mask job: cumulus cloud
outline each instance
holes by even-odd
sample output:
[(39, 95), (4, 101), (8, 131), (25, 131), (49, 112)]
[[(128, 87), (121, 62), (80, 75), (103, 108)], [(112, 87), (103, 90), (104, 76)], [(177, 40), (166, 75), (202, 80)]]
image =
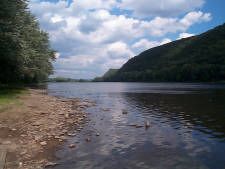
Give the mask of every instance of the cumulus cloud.
[(109, 57), (114, 58), (127, 58), (131, 57), (135, 55), (129, 48), (130, 47), (126, 46), (128, 45), (122, 42), (114, 42), (116, 43), (109, 44), (107, 50)]
[(146, 39), (142, 39), (139, 41), (133, 44), (132, 47), (133, 48), (139, 51), (139, 52), (142, 51), (155, 47), (166, 44), (167, 43), (171, 42), (171, 40), (167, 38), (165, 40), (164, 38), (161, 42), (155, 41), (150, 41)]
[(138, 0), (138, 2), (135, 0), (122, 0), (120, 6), (120, 8), (133, 11), (133, 15), (137, 17), (149, 17), (154, 16), (169, 17), (173, 17), (202, 7), (205, 1), (206, 0)]
[[(183, 11), (189, 12), (181, 18), (174, 15), (166, 15), (167, 17), (163, 17), (164, 15), (155, 13), (156, 17), (150, 19), (144, 20), (135, 17), (118, 14), (112, 14), (110, 11), (119, 9), (118, 7), (123, 8), (127, 7), (126, 10), (129, 10), (134, 2), (137, 7), (133, 8), (134, 12), (139, 13), (139, 7), (145, 3), (145, 7), (143, 10), (151, 15), (154, 14), (147, 8), (157, 8), (159, 11), (163, 9), (157, 7), (155, 0), (143, 0), (137, 1), (129, 0), (124, 0), (120, 2), (116, 0), (74, 0), (71, 2), (60, 0), (57, 2), (51, 2), (39, 0), (35, 0), (30, 2), (29, 6), (32, 11), (40, 21), (41, 28), (49, 33), (52, 46), (58, 51), (57, 60), (54, 65), (57, 72), (72, 74), (74, 71), (74, 76), (76, 76), (75, 72), (88, 72), (84, 78), (92, 78), (96, 75), (102, 74), (109, 68), (118, 68), (129, 59), (143, 50), (170, 42), (171, 40), (166, 38), (167, 33), (175, 33), (186, 32), (190, 26), (197, 23), (210, 21), (211, 17), (210, 13), (204, 13), (200, 11), (188, 11), (201, 6), (204, 1), (202, 0), (196, 0)], [(190, 1), (182, 0), (169, 0), (168, 1), (161, 0), (161, 2), (164, 6), (168, 6), (168, 11), (177, 8), (181, 4), (186, 7)], [(155, 41), (147, 40), (153, 37), (161, 39), (162, 40)], [(156, 5), (146, 5), (151, 3)], [(182, 13), (176, 11), (173, 13)], [(178, 3), (178, 6), (174, 5)]]
[(191, 12), (187, 14), (184, 18), (180, 20), (180, 23), (187, 27), (191, 26), (194, 23), (205, 21), (206, 21), (206, 22), (211, 20), (211, 14), (209, 13), (205, 13), (204, 15), (204, 13), (200, 11), (198, 12)]
[(179, 34), (179, 38), (177, 39), (181, 39), (191, 37), (195, 35), (195, 34), (184, 33), (180, 33), (182, 34)]

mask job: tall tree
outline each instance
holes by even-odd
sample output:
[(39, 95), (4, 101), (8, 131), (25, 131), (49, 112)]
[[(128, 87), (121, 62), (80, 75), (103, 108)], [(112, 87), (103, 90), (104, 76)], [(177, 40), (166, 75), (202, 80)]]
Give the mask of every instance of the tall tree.
[(49, 74), (53, 73), (52, 61), (54, 61), (55, 57), (55, 51), (50, 48), (48, 34), (40, 30), (39, 24), (33, 15), (28, 11), (27, 6), (27, 0), (1, 0), (0, 11), (0, 83), (13, 83), (17, 82), (28, 83), (38, 82), (43, 80), (47, 78)]

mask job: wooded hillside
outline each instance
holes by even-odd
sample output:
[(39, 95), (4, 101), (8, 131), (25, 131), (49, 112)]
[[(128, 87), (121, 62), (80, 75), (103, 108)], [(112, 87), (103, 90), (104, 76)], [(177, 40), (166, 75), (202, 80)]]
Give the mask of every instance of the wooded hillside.
[(200, 35), (184, 39), (179, 40), (157, 47), (150, 49), (131, 59), (120, 68), (116, 73), (111, 76), (103, 79), (106, 81), (166, 81), (189, 82), (204, 82), (225, 81), (225, 24), (222, 25), (217, 27)]

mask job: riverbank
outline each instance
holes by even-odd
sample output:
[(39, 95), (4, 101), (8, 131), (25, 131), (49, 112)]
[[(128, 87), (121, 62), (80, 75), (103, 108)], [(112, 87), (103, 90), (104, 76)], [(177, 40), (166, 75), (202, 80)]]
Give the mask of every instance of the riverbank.
[[(57, 148), (67, 140), (67, 137), (74, 137), (75, 135), (74, 130), (81, 131), (83, 125), (87, 120), (87, 113), (83, 111), (86, 108), (94, 105), (94, 104), (86, 100), (63, 98), (59, 98), (47, 95), (47, 90), (37, 90), (29, 89), (27, 93), (17, 96), (17, 102), (22, 104), (12, 104), (11, 102), (7, 103), (10, 108), (0, 110), (0, 147), (7, 147), (7, 157), (5, 167), (8, 169), (20, 168), (27, 169), (35, 168), (36, 169), (43, 168), (57, 164), (51, 162), (54, 158), (54, 153)], [(70, 147), (77, 146), (74, 145)]]

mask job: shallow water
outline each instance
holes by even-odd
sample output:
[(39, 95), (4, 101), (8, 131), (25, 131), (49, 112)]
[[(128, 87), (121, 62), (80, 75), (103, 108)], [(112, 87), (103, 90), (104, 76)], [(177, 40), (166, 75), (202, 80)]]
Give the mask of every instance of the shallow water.
[[(69, 97), (76, 97), (93, 100), (97, 105), (86, 110), (92, 113), (87, 117), (92, 120), (86, 124), (81, 132), (76, 132), (76, 137), (69, 139), (62, 149), (57, 152), (58, 161), (59, 165), (54, 169), (136, 169), (202, 169), (225, 169), (225, 85), (221, 84), (213, 84), (151, 83), (49, 83), (48, 86), (51, 95)], [(146, 119), (150, 122), (150, 128), (146, 129), (144, 127), (138, 128), (127, 125), (133, 123), (144, 126)], [(70, 143), (76, 143), (76, 149), (68, 148)], [(84, 139), (90, 136), (91, 142), (87, 143)], [(123, 108), (129, 114), (122, 114)], [(101, 133), (98, 138), (95, 133)]]

